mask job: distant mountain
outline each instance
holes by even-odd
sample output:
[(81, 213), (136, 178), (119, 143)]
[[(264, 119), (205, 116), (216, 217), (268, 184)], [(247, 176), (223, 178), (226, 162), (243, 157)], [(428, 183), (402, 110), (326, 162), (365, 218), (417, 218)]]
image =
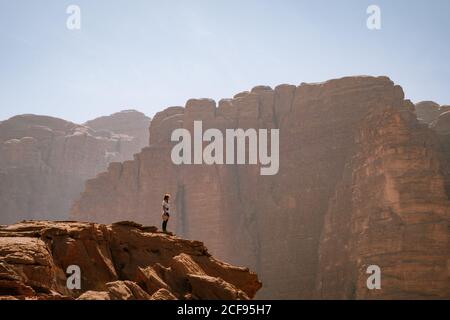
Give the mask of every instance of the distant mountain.
[(95, 177), (98, 173), (105, 170), (111, 161), (124, 161), (130, 159), (148, 143), (148, 130), (150, 119), (140, 112), (134, 111), (125, 111), (88, 122), (88, 125), (80, 125), (53, 117), (34, 115), (18, 115), (0, 123), (0, 223), (11, 223), (24, 219), (64, 219), (68, 217), (68, 211), (74, 199), (78, 197), (87, 179)]

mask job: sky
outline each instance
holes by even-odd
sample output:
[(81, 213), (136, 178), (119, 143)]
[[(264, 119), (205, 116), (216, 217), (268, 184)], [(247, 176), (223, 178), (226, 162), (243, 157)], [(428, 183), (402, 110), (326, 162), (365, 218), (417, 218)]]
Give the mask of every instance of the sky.
[[(18, 114), (40, 114), (53, 116), (79, 123), (125, 109), (137, 109), (151, 116), (169, 106), (183, 106), (189, 98), (212, 98), (218, 101), (258, 85), (299, 84), (303, 82), (319, 82), (350, 75), (386, 75), (403, 87), (407, 98), (413, 101), (433, 100), (441, 104), (450, 104), (450, 0), (341, 0), (291, 0), (182, 0), (178, 1), (126, 0), (0, 0), (0, 122)], [(369, 30), (366, 25), (368, 5), (377, 4), (381, 10), (381, 30)], [(68, 5), (76, 5), (80, 7), (81, 27), (78, 31), (67, 29), (66, 22), (70, 15), (66, 12)]]

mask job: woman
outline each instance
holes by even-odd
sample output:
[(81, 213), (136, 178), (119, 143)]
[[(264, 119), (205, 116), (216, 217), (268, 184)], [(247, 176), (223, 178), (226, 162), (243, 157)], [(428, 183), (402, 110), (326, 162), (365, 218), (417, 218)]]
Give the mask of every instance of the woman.
[(162, 226), (163, 232), (167, 233), (167, 224), (170, 217), (169, 210), (169, 202), (170, 196), (169, 194), (165, 194), (164, 197), (162, 204), (163, 213), (162, 216), (162, 221), (163, 219)]

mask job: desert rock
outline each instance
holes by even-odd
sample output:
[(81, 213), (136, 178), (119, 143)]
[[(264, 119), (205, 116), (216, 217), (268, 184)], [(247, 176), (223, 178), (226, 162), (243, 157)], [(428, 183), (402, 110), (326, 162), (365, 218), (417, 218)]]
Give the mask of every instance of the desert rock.
[[(25, 221), (17, 224), (0, 227), (0, 298), (11, 299), (45, 300), (50, 299), (111, 300), (208, 299), (252, 299), (261, 286), (256, 274), (245, 268), (231, 266), (212, 257), (201, 242), (186, 240), (159, 232), (139, 224), (126, 222), (109, 225), (74, 222)], [(67, 268), (74, 265), (79, 266), (81, 273), (81, 289), (72, 289), (67, 286)]]
[[(84, 192), (71, 211), (71, 218), (108, 223), (126, 218), (149, 224), (160, 224), (161, 198), (167, 192), (172, 194), (173, 215), (168, 227), (184, 237), (204, 241), (215, 256), (235, 264), (249, 266), (259, 274), (265, 286), (257, 297), (266, 298), (436, 298), (450, 297), (448, 263), (450, 248), (448, 225), (450, 217), (448, 197), (448, 166), (442, 144), (434, 131), (418, 120), (414, 104), (405, 98), (402, 88), (386, 77), (368, 77), (362, 76), (338, 79), (316, 84), (280, 85), (274, 88), (260, 86), (217, 103), (208, 99), (190, 99), (185, 107), (172, 107), (157, 114), (150, 126), (150, 144), (131, 161), (110, 164), (108, 171), (87, 182)], [(280, 128), (280, 169), (276, 176), (260, 176), (258, 165), (174, 165), (170, 157), (171, 147), (170, 134), (176, 128), (192, 129), (194, 120), (202, 120), (204, 129), (250, 128), (261, 129)], [(366, 286), (366, 267), (377, 263), (385, 274), (383, 290), (370, 293)]]

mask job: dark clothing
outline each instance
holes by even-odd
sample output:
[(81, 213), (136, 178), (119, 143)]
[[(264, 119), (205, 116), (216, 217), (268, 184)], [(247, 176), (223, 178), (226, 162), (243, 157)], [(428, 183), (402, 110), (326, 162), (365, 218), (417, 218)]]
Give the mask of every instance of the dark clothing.
[(163, 232), (167, 232), (167, 226), (168, 220), (166, 220), (162, 222), (162, 226)]

